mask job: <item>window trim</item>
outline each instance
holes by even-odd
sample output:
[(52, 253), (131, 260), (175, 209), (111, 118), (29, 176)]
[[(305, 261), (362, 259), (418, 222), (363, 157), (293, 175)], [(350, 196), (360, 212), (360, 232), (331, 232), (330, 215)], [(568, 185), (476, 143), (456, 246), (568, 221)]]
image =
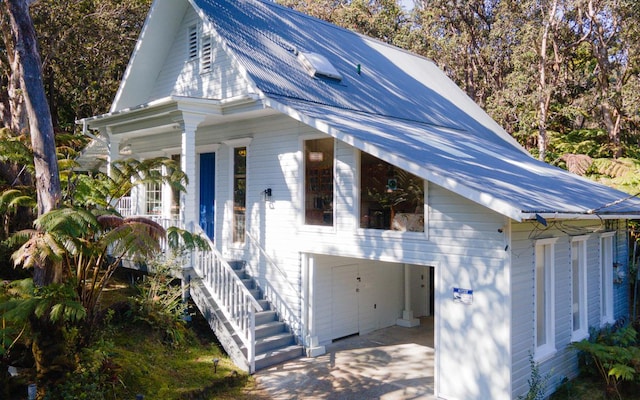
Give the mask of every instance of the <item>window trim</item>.
[[(600, 253), (599, 261), (600, 271), (600, 318), (602, 326), (614, 323), (615, 319), (614, 295), (613, 274), (614, 253), (615, 245), (615, 232), (607, 232), (600, 235), (599, 241), (600, 245), (599, 249)], [(609, 252), (610, 260), (604, 260), (604, 247), (605, 241), (610, 244)]]
[[(587, 246), (587, 242), (590, 236), (588, 235), (571, 237), (570, 246), (570, 267), (571, 299), (570, 303), (571, 307), (571, 342), (581, 341), (589, 336), (588, 328), (589, 326), (588, 317), (588, 286), (587, 277), (588, 273)], [(573, 324), (574, 304), (573, 296), (574, 296), (575, 283), (573, 278), (574, 274), (573, 267), (574, 260), (573, 255), (573, 248), (574, 244), (579, 244), (578, 251), (579, 251), (578, 280), (580, 285), (578, 288), (578, 305), (580, 313), (580, 326), (576, 328)]]
[[(552, 357), (557, 351), (555, 344), (555, 245), (559, 238), (547, 238), (535, 240), (534, 255), (534, 269), (533, 273), (534, 285), (534, 332), (533, 336), (534, 350), (534, 361), (540, 362)], [(544, 250), (545, 270), (545, 288), (548, 294), (548, 300), (545, 305), (545, 324), (547, 340), (545, 344), (538, 346), (537, 342), (538, 340), (538, 316), (537, 309), (538, 305), (537, 288), (537, 258), (539, 249)], [(549, 254), (546, 253), (546, 246), (549, 246)]]
[[(409, 239), (423, 240), (429, 238), (429, 191), (429, 182), (425, 179), (421, 178), (423, 182), (423, 217), (424, 223), (423, 232), (400, 231), (395, 231), (391, 229), (379, 229), (363, 228), (360, 225), (362, 180), (361, 157), (363, 151), (354, 148), (355, 155), (354, 157), (356, 176), (354, 180), (355, 187), (354, 188), (354, 215), (356, 231), (359, 235), (367, 237), (400, 238), (404, 240)], [(378, 156), (368, 153), (372, 156), (380, 159)], [(414, 175), (412, 172), (405, 170), (405, 171)]]
[[(337, 141), (333, 137), (325, 135), (306, 135), (301, 137), (300, 136), (301, 171), (304, 171), (301, 175), (300, 190), (300, 198), (302, 205), (301, 225), (306, 229), (314, 230), (335, 231), (337, 220), (337, 198), (336, 193), (337, 155)], [(306, 142), (314, 140), (320, 140), (323, 139), (331, 139), (333, 144), (332, 175), (333, 186), (332, 195), (333, 208), (332, 211), (332, 223), (329, 225), (306, 224), (306, 198), (307, 194), (306, 189), (307, 184), (306, 179), (307, 179), (306, 174), (307, 162), (305, 154)]]

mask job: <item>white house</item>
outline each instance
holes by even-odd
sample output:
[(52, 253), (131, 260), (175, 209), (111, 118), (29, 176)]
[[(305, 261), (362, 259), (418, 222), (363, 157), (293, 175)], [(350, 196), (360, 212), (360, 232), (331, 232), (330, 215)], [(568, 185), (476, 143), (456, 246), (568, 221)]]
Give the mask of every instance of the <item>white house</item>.
[(290, 357), (321, 354), (331, 340), (392, 325), (414, 326), (419, 316), (432, 315), (435, 323), (435, 396), (450, 399), (509, 399), (527, 392), (531, 354), (544, 374), (551, 373), (548, 390), (553, 392), (562, 378), (577, 375), (577, 356), (567, 345), (588, 336), (588, 331), (628, 316), (626, 220), (640, 213), (640, 200), (535, 160), (429, 60), (264, 0), (155, 0), (110, 112), (78, 121), (108, 144), (108, 161), (124, 157), (172, 156), (179, 160), (190, 179), (187, 193), (178, 199), (166, 188), (149, 186), (133, 191), (128, 213), (178, 218), (187, 228), (206, 232), (214, 246), (213, 251), (194, 255), (184, 274), (194, 284), (190, 292), (235, 361), (251, 371)]

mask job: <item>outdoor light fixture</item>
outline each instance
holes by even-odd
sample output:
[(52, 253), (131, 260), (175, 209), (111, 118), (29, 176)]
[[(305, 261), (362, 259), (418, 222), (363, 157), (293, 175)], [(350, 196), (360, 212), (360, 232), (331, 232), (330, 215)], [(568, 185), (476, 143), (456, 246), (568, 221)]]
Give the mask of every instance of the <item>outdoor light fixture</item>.
[(264, 196), (264, 200), (266, 201), (270, 201), (272, 196), (272, 189), (270, 188), (268, 188), (263, 191)]
[(217, 373), (217, 368), (219, 361), (218, 357), (213, 359), (214, 369), (214, 373)]

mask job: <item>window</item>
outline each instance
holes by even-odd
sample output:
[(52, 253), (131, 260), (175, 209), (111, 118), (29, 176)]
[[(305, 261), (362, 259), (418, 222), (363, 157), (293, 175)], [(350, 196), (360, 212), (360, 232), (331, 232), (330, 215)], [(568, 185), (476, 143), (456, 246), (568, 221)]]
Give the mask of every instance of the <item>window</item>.
[[(180, 195), (181, 195), (180, 191), (175, 188), (171, 186), (171, 213), (172, 217), (176, 219), (180, 214)], [(175, 154), (170, 157), (175, 164), (178, 169), (181, 165), (181, 154)], [(174, 173), (173, 169), (169, 169), (167, 172), (170, 177)]]
[(600, 238), (600, 263), (601, 277), (600, 306), (601, 324), (614, 323), (613, 290), (613, 251), (614, 233), (610, 232), (602, 235)]
[(198, 29), (197, 25), (193, 25), (188, 28), (188, 59), (191, 60), (196, 59), (198, 55)]
[[(154, 181), (156, 182), (146, 182), (146, 215), (162, 215), (162, 186), (160, 182)], [(159, 175), (160, 171), (151, 171), (152, 174), (157, 173)]]
[(554, 328), (554, 306), (555, 302), (554, 289), (554, 244), (557, 239), (544, 239), (536, 242), (535, 251), (535, 273), (534, 277), (535, 287), (535, 315), (534, 319), (535, 323), (535, 356), (536, 360), (540, 360), (551, 355), (556, 351), (555, 347)]
[(572, 341), (578, 341), (588, 337), (587, 292), (587, 275), (586, 248), (587, 236), (573, 238), (571, 244), (571, 274), (572, 334)]
[(333, 226), (334, 181), (334, 140), (331, 138), (308, 140), (304, 141), (305, 167), (305, 224), (310, 225)]
[(424, 180), (410, 173), (366, 153), (361, 153), (360, 162), (360, 228), (417, 232), (425, 232), (424, 208), (425, 200), (425, 184)]
[(204, 73), (211, 72), (212, 68), (213, 61), (212, 40), (211, 36), (207, 35), (208, 36), (203, 36), (202, 41), (201, 47), (200, 66), (200, 73)]
[(234, 210), (233, 231), (233, 243), (244, 243), (245, 239), (246, 189), (246, 165), (247, 147), (238, 147), (233, 149), (233, 206)]

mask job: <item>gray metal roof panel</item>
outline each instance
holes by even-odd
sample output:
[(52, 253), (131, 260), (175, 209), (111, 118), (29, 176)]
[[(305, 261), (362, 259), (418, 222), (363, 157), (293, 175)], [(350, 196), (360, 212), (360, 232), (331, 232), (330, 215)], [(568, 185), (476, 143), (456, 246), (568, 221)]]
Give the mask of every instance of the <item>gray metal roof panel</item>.
[[(640, 212), (640, 201), (635, 198), (615, 202), (628, 195), (535, 160), (430, 61), (424, 58), (286, 8), (269, 1), (257, 0), (191, 0), (212, 23), (218, 34), (263, 94), (294, 113), (301, 113), (324, 126), (324, 130), (353, 141), (365, 150), (411, 170), (432, 181), (496, 210), (506, 208), (523, 213), (588, 213), (596, 208), (599, 213), (631, 214)], [(325, 56), (343, 77), (341, 81), (325, 78), (311, 77), (296, 57), (296, 51), (314, 52)], [(356, 64), (362, 64), (361, 74), (357, 72)]]

